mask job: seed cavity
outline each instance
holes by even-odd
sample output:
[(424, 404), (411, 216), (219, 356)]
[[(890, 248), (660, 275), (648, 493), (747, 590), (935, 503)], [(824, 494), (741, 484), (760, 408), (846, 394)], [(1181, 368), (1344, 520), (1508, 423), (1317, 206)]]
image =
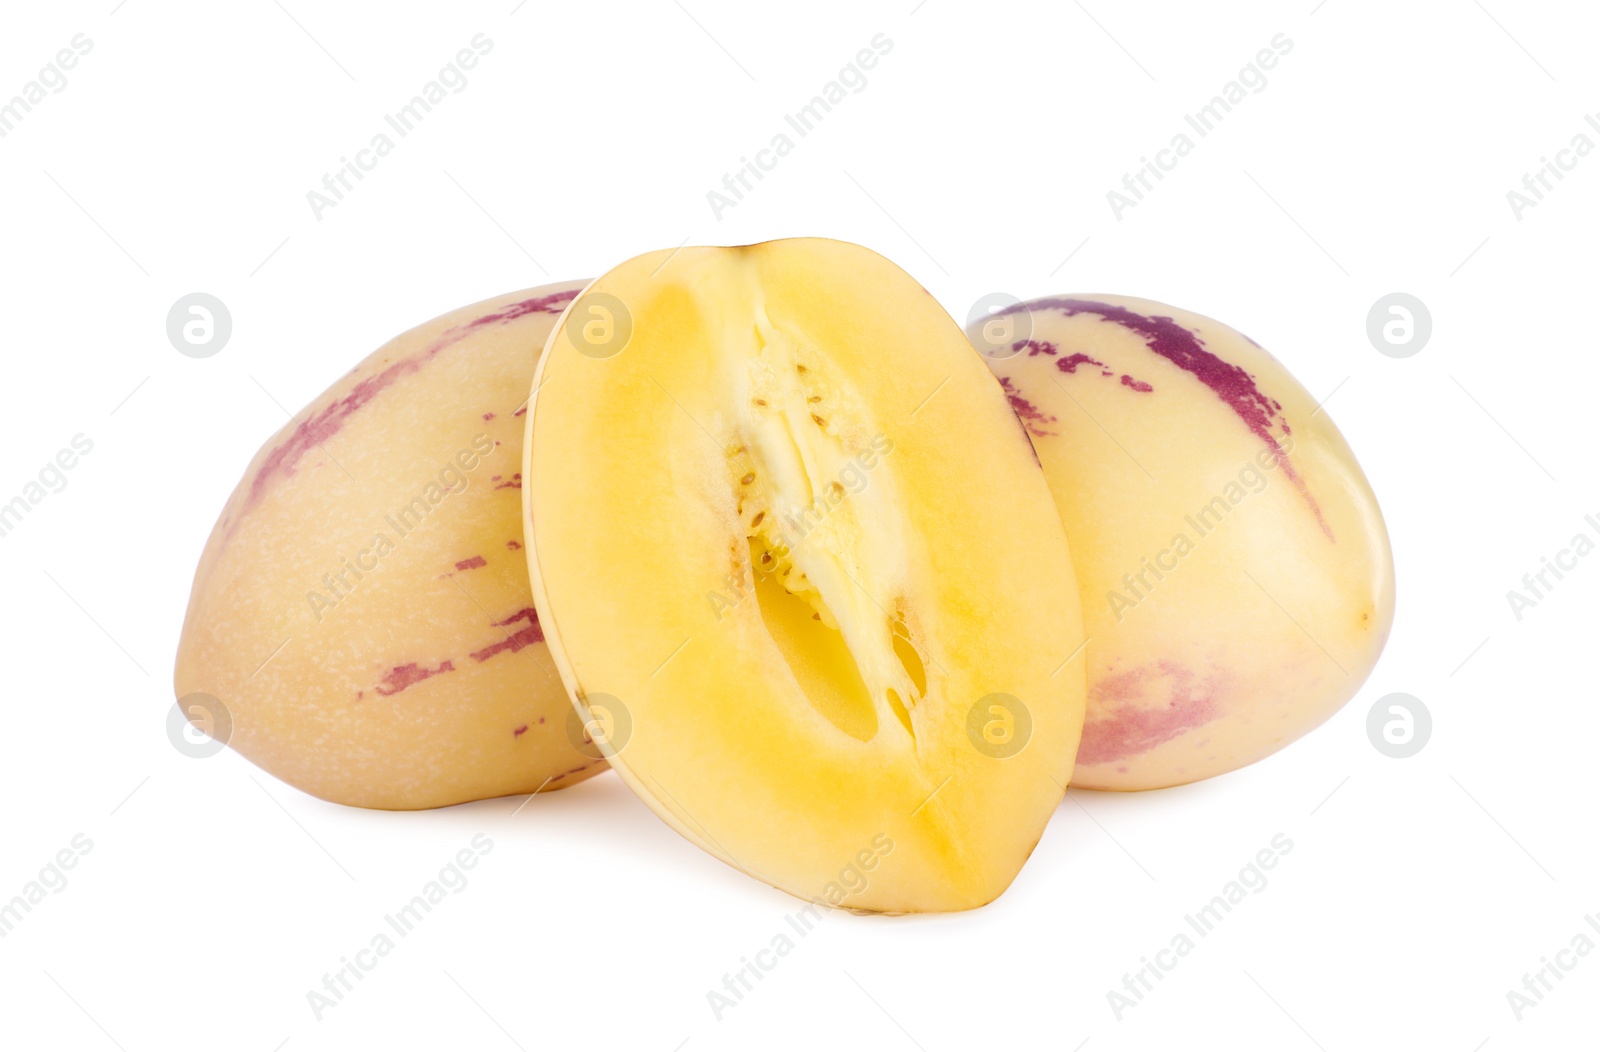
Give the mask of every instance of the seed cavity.
[(926, 669), (919, 651), (911, 639), (911, 634), (903, 616), (899, 616), (891, 623), (892, 643), (896, 656), (912, 682), (914, 692), (911, 701), (913, 707), (927, 693), (927, 680)]
[[(896, 555), (867, 515), (894, 510), (892, 498), (859, 506), (850, 503), (854, 476), (846, 472), (870, 427), (848, 385), (836, 389), (824, 382), (826, 360), (818, 370), (798, 361), (806, 342), (759, 317), (737, 431), (725, 437), (730, 450), (728, 481), (737, 480), (738, 529), (749, 547), (745, 572), (751, 575), (763, 622), (814, 707), (840, 731), (866, 742), (882, 731), (915, 742), (916, 710), (926, 694), (927, 680), (918, 651), (911, 643), (904, 616), (882, 615), (901, 601), (884, 593), (890, 583), (876, 579), (881, 561), (884, 573), (892, 573)], [(816, 431), (802, 426), (808, 415)]]
[(896, 690), (889, 688), (886, 692), (886, 700), (891, 710), (909, 737), (915, 740), (915, 733), (909, 712)]

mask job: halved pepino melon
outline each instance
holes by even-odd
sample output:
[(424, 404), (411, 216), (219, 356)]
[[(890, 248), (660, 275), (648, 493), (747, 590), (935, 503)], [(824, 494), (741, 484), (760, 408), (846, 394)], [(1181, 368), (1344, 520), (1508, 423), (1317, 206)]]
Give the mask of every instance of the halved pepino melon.
[(531, 582), (552, 655), (585, 723), (628, 785), (673, 828), (731, 866), (805, 899), (860, 911), (948, 911), (983, 906), (1010, 885), (1065, 791), (1086, 704), (1080, 614), (1067, 540), (1040, 467), (1003, 393), (953, 321), (915, 280), (879, 255), (845, 242), (799, 238), (743, 247), (664, 250), (635, 258), (599, 278), (572, 305), (547, 346), (530, 404), (524, 494)]

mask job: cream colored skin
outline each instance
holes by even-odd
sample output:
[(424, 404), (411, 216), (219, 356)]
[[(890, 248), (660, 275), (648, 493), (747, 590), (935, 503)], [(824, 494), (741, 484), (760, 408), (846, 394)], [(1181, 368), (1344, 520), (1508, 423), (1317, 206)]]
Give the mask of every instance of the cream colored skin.
[[(686, 248), (643, 255), (598, 278), (550, 340), (530, 410), (525, 476), (533, 589), (556, 661), (584, 716), (619, 737), (600, 741), (624, 781), (676, 830), (726, 863), (799, 897), (858, 911), (901, 912), (973, 909), (1009, 886), (1062, 797), (1082, 721), (1084, 684), (1077, 594), (1054, 585), (1073, 576), (1071, 556), (1047, 486), (1005, 401), (950, 319), (905, 272), (859, 246), (799, 238), (740, 248)], [(601, 296), (619, 299), (632, 315), (632, 341), (609, 358), (583, 353), (577, 333), (606, 330)], [(1012, 695), (1031, 712), (1031, 734), (1019, 739), (1005, 714), (985, 708), (999, 692)], [(977, 744), (990, 736), (1026, 745), (1009, 757)], [(828, 508), (797, 528), (811, 502), (830, 494)], [(774, 574), (757, 572), (776, 550)]]
[(569, 703), (534, 615), (522, 544), (520, 480), (524, 405), (545, 339), (581, 281), (515, 292), (457, 310), (398, 336), (359, 364), (262, 446), (227, 503), (200, 560), (176, 660), (175, 685), (180, 702), (197, 691), (217, 698), (231, 716), (230, 746), (285, 782), (330, 801), (374, 808), (413, 809), (569, 786), (604, 768), (603, 761), (580, 752), (568, 734)]
[(1089, 706), (1073, 784), (1087, 789), (1138, 790), (1183, 784), (1237, 769), (1271, 754), (1323, 722), (1357, 691), (1377, 661), (1393, 621), (1394, 589), (1391, 549), (1374, 494), (1327, 411), (1264, 349), (1217, 321), (1151, 301), (1119, 296), (1079, 295), (1041, 299), (970, 329), (1033, 439), (1073, 549), (1088, 635)]

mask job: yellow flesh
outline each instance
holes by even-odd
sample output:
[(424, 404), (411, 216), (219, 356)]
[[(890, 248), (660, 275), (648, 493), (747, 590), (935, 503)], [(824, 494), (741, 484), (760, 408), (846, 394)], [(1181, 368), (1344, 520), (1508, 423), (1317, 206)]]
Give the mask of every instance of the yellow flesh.
[(1155, 302), (1119, 296), (1060, 296), (1124, 308), (1144, 318), (1171, 318), (1198, 337), (1204, 351), (1249, 373), (1256, 389), (1279, 405), (1270, 433), (1287, 454), (1293, 478), (1235, 410), (1191, 371), (1153, 352), (1146, 335), (1092, 312), (1072, 314), (1036, 305), (1018, 330), (1041, 346), (989, 362), (994, 373), (1009, 383), (1048, 478), (1074, 551), (1088, 637), (1089, 708), (1074, 784), (1086, 788), (1133, 790), (1177, 785), (1220, 774), (1263, 758), (1320, 724), (1355, 694), (1379, 656), (1394, 616), (1394, 579), (1388, 539), (1373, 492), (1330, 416), (1278, 362), (1243, 335), (1210, 319)]
[[(552, 335), (530, 410), (525, 502), (535, 511), (528, 546), (536, 599), (557, 666), (580, 702), (621, 703), (633, 726), (612, 764), (659, 815), (716, 856), (782, 889), (855, 909), (896, 911), (966, 909), (989, 901), (1011, 882), (1061, 795), (1078, 737), (1083, 701), (1082, 660), (1063, 664), (1082, 640), (1066, 540), (1041, 473), (1000, 392), (951, 321), (913, 280), (877, 255), (844, 243), (805, 239), (734, 249), (688, 249), (639, 257), (599, 279), (571, 310), (583, 316), (587, 297), (612, 294), (627, 306), (634, 330), (624, 351), (602, 360), (579, 353), (565, 327)], [(1018, 755), (1002, 759), (978, 752), (966, 732), (969, 709), (996, 691), (1021, 698), (1033, 720), (1032, 738)], [(894, 846), (874, 859), (869, 883), (836, 901), (829, 888), (883, 837)]]
[[(459, 310), (406, 332), (357, 365), (263, 446), (227, 504), (200, 560), (176, 663), (176, 694), (209, 693), (226, 706), (233, 723), (230, 744), (266, 770), (307, 792), (341, 803), (395, 809), (421, 808), (576, 784), (604, 766), (576, 751), (566, 729), (570, 706), (544, 642), (531, 641), (531, 600), (521, 543), (521, 408), (540, 350), (566, 300), (581, 282), (515, 292)], [(446, 494), (439, 475), (453, 466), (467, 486)], [(381, 534), (393, 548), (380, 555), (373, 541)], [(454, 461), (465, 451), (470, 470)]]

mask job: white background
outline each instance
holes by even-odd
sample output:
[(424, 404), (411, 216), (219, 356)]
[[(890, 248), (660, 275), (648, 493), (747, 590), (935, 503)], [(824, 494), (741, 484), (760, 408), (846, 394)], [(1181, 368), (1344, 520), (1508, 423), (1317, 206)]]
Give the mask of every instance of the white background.
[[(0, 941), (0, 1045), (97, 1049), (561, 1048), (674, 1049), (1543, 1049), (1595, 1047), (1600, 953), (1589, 956), (1518, 1023), (1505, 996), (1600, 913), (1594, 779), (1600, 728), (1595, 666), (1600, 557), (1586, 560), (1518, 622), (1505, 595), (1600, 512), (1593, 419), (1600, 331), (1594, 321), (1600, 158), (1589, 156), (1520, 220), (1505, 196), (1600, 111), (1595, 12), (1577, 2), (1306, 0), (1296, 3), (821, 3), (767, 11), (725, 0), (582, 4), (505, 0), (444, 5), (104, 0), (94, 4), (9, 4), (0, 38), (0, 98), (10, 97), (79, 32), (94, 49), (0, 144), (4, 365), (0, 500), (10, 500), (79, 432), (94, 449), (0, 546), (6, 624), (0, 900), (15, 894), (78, 833), (94, 843), (69, 880)], [(980, 295), (1111, 291), (1157, 298), (1228, 321), (1270, 348), (1329, 407), (1381, 496), (1396, 550), (1400, 606), (1389, 648), (1364, 690), (1321, 730), (1255, 767), (1181, 790), (1122, 796), (1072, 791), (1012, 890), (973, 914), (893, 919), (832, 914), (719, 1023), (705, 995), (778, 932), (798, 902), (728, 869), (671, 832), (609, 774), (560, 794), (403, 815), (346, 809), (302, 795), (230, 753), (194, 761), (169, 743), (170, 668), (195, 561), (219, 509), (257, 445), (352, 363), (392, 335), (465, 302), (554, 279), (589, 277), (643, 250), (827, 235), (872, 246), (910, 270), (959, 318)], [(305, 996), (479, 832), (495, 846), (456, 894), (319, 1023)], [(340, 204), (316, 220), (305, 196), (479, 32), (495, 45), (475, 71)], [(1280, 832), (1295, 846), (1251, 897), (1119, 1022), (1105, 997)], [(1280, 32), (1294, 49), (1145, 201), (1116, 219), (1105, 196)], [(880, 32), (893, 51), (746, 199), (717, 220), (705, 197)], [(164, 333), (168, 307), (195, 290), (222, 297), (235, 326), (224, 352), (203, 361), (178, 355)], [(1386, 759), (1367, 740), (1367, 710), (1396, 690), (1419, 696), (1434, 715), (1433, 739), (1413, 759)], [(1433, 315), (1432, 340), (1407, 360), (1379, 355), (1364, 333), (1373, 301), (1396, 290), (1420, 296)]]

